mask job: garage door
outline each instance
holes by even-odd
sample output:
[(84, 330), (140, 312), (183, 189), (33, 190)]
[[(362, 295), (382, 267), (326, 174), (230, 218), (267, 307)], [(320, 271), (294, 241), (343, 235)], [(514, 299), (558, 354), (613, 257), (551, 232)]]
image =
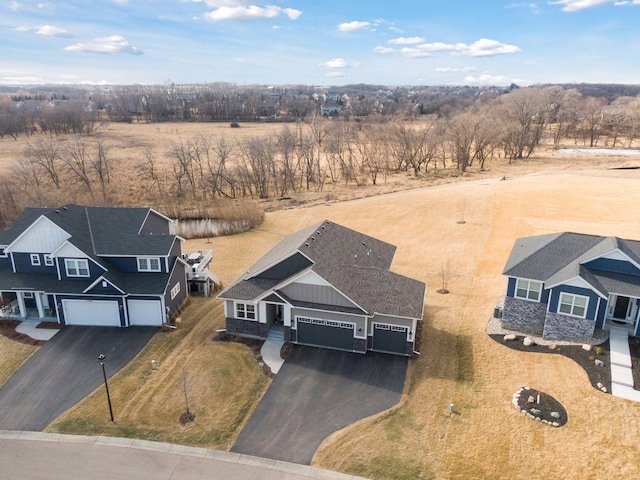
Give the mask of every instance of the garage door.
[(373, 324), (373, 350), (390, 353), (406, 355), (407, 329), (406, 327), (378, 324)]
[(352, 351), (354, 344), (354, 324), (350, 323), (338, 322), (326, 320), (301, 317), (297, 317), (297, 321), (298, 343), (306, 345), (317, 346)]
[(160, 300), (128, 300), (129, 325), (134, 326), (161, 326), (163, 322), (162, 307)]
[(114, 326), (121, 326), (118, 302), (111, 300), (78, 300), (64, 299), (62, 302), (64, 312), (65, 324), (70, 325)]

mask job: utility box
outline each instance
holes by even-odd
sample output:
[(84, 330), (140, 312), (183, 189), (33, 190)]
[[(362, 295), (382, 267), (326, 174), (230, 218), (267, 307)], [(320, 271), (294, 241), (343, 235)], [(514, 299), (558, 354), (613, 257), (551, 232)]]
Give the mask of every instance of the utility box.
[(497, 319), (502, 319), (503, 307), (499, 306), (495, 306), (494, 309), (493, 317)]

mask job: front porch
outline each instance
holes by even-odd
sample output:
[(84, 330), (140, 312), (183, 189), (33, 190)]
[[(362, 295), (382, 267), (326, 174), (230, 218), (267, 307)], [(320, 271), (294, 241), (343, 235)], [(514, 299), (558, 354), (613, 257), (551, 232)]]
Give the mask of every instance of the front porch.
[(54, 297), (43, 292), (27, 291), (17, 291), (6, 291), (0, 292), (0, 319), (25, 321), (27, 320), (43, 322), (58, 322), (57, 318)]
[(613, 327), (617, 329), (624, 330), (631, 336), (635, 336), (637, 331), (638, 324), (640, 317), (640, 298), (629, 296), (611, 294), (608, 299), (605, 321), (602, 329), (608, 330)]

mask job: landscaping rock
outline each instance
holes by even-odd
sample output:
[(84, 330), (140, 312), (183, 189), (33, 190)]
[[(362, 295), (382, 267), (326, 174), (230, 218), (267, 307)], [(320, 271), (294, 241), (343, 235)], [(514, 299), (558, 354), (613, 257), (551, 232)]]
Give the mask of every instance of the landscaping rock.
[(535, 408), (532, 408), (531, 410), (530, 408), (530, 412), (535, 415), (539, 415), (541, 414), (541, 410)]
[(601, 389), (605, 386), (600, 382), (599, 381), (596, 385), (596, 387), (599, 389)]
[(553, 411), (555, 412), (551, 412), (550, 415), (554, 418), (560, 418), (560, 414), (561, 413)]
[(604, 363), (603, 361), (599, 359), (595, 359), (595, 361), (594, 362), (597, 367), (604, 367)]
[(584, 344), (583, 343), (582, 348), (587, 351), (591, 351), (592, 347), (590, 344)]
[(504, 341), (513, 341), (517, 339), (516, 335), (512, 334), (507, 334), (503, 336)]
[(530, 337), (525, 337), (523, 341), (523, 345), (527, 347), (536, 345), (535, 341)]
[(607, 388), (603, 386), (600, 390), (604, 393), (607, 393)]

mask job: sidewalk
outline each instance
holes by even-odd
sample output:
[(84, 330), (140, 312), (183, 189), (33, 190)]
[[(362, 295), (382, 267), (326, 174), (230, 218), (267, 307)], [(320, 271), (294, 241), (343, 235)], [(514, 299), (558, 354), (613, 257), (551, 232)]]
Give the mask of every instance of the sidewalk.
[(24, 334), (34, 339), (47, 341), (51, 339), (55, 334), (59, 332), (60, 329), (36, 328), (40, 321), (22, 321), (16, 328), (16, 332)]
[(284, 337), (283, 330), (273, 326), (270, 330), (268, 336), (261, 349), (262, 360), (268, 365), (273, 373), (277, 374), (284, 363), (284, 361), (280, 355), (282, 347), (284, 344)]
[(626, 330), (619, 329), (612, 327), (609, 332), (611, 373), (612, 386), (611, 391), (612, 395), (634, 401), (640, 402), (640, 391), (634, 390), (631, 359), (628, 340), (628, 334)]

